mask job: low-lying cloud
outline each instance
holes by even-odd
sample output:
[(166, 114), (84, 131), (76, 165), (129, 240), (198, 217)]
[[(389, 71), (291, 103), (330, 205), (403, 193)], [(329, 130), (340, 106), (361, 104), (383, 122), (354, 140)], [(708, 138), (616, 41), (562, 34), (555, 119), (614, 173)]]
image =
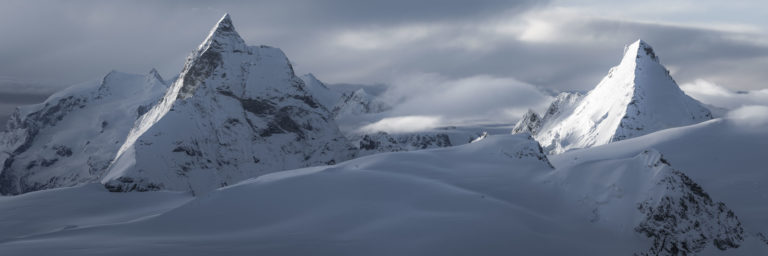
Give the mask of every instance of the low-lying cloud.
[(768, 125), (768, 106), (756, 105), (751, 105), (749, 106), (743, 106), (728, 112), (725, 118), (733, 124), (734, 124), (741, 128), (750, 129), (755, 129), (762, 132)]
[(400, 116), (398, 117), (388, 117), (364, 126), (359, 129), (360, 132), (365, 133), (373, 133), (382, 131), (389, 133), (402, 133), (415, 132), (433, 129), (444, 125), (441, 117), (433, 116)]
[(735, 91), (705, 80), (700, 79), (690, 83), (682, 84), (681, 88), (685, 93), (706, 104), (728, 109), (734, 109), (742, 106), (755, 105), (761, 105), (768, 106), (768, 89), (741, 91)]
[(416, 74), (403, 77), (395, 81), (385, 93), (381, 96), (383, 100), (394, 106), (390, 113), (391, 116), (407, 116), (416, 115), (440, 117), (443, 123), (458, 124), (485, 123), (509, 123), (515, 121), (530, 108), (541, 111), (553, 98), (538, 87), (515, 80), (516, 79), (482, 75), (456, 79), (451, 79), (435, 74)]

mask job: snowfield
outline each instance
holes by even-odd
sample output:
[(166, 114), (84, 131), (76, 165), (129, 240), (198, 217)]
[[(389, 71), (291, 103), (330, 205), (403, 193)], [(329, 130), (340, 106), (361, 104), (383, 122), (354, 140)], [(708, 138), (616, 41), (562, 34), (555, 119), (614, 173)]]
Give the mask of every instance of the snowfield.
[[(766, 177), (765, 167), (768, 163), (762, 152), (768, 142), (768, 131), (761, 129), (765, 123), (746, 122), (738, 117), (731, 116), (695, 125), (662, 131), (633, 139), (547, 157), (535, 141), (525, 134), (489, 136), (474, 143), (448, 148), (372, 155), (325, 167), (312, 167), (269, 174), (220, 189), (199, 197), (170, 192), (110, 193), (93, 185), (35, 192), (15, 197), (3, 197), (0, 202), (2, 218), (0, 251), (7, 255), (42, 255), (54, 250), (59, 255), (164, 255), (257, 254), (280, 255), (463, 255), (472, 254), (495, 255), (621, 255), (669, 250), (673, 247), (702, 255), (759, 255), (768, 253), (768, 246), (761, 236), (768, 230), (768, 209), (759, 202), (768, 196), (768, 189), (759, 185)], [(673, 223), (655, 221), (658, 214), (678, 214)], [(54, 211), (47, 202), (70, 201)], [(685, 211), (679, 203), (685, 201)]]

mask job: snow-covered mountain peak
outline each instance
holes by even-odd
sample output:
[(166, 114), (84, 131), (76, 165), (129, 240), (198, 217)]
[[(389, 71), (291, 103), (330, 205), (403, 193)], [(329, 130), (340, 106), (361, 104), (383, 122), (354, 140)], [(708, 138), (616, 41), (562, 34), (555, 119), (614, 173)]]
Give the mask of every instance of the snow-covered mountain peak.
[[(206, 38), (192, 55), (188, 58), (182, 73), (179, 80), (183, 82), (183, 86), (180, 87), (177, 96), (178, 98), (185, 99), (192, 96), (200, 85), (200, 78), (210, 76), (215, 69), (223, 64), (224, 55), (236, 55), (244, 53), (252, 54), (249, 48), (234, 28), (229, 14), (225, 14), (211, 30)], [(224, 79), (227, 74), (220, 74)]]
[(159, 73), (155, 68), (152, 68), (146, 76), (146, 81), (149, 82), (153, 81), (157, 81), (163, 84), (166, 84), (165, 80), (162, 77)]
[(247, 46), (235, 30), (229, 17), (225, 15), (214, 27), (199, 49), (191, 54), (179, 76), (170, 87), (161, 101), (138, 120), (114, 160), (102, 182), (112, 191), (155, 190), (161, 189), (205, 192), (247, 178), (270, 172), (313, 165), (330, 164), (348, 159), (353, 153), (334, 121), (330, 111), (320, 105), (301, 79), (296, 76), (290, 62), (280, 49), (266, 46)]
[(324, 83), (317, 79), (315, 75), (311, 73), (308, 73), (301, 76), (301, 77), (305, 84), (308, 88), (315, 87), (319, 87), (328, 89), (328, 88)]
[[(120, 97), (127, 97), (128, 95), (141, 94), (151, 91), (163, 91), (167, 86), (162, 78), (153, 68), (150, 72), (145, 75), (143, 83), (136, 81), (137, 75), (133, 74), (125, 73), (113, 70), (103, 77), (95, 96), (98, 99), (109, 96)], [(127, 83), (126, 81), (132, 81)]]
[(365, 90), (361, 88), (362, 89), (355, 90), (351, 95), (352, 98), (361, 99), (370, 99), (371, 97)]
[(671, 77), (668, 70), (660, 63), (658, 57), (650, 45), (639, 39), (627, 48), (620, 64), (610, 69), (608, 75), (575, 106), (569, 115), (551, 125), (546, 125), (536, 137), (550, 153), (559, 153), (571, 149), (589, 147), (639, 136), (663, 129), (692, 124), (711, 119), (712, 115), (702, 104), (685, 94)]
[(113, 71), (100, 79), (68, 88), (53, 95), (41, 104), (19, 107), (8, 122), (8, 130), (0, 133), (0, 178), (0, 194), (20, 194), (38, 190), (70, 186), (96, 181), (101, 178), (135, 121), (141, 117), (161, 98), (167, 86), (151, 72), (144, 75), (130, 74)]
[(240, 36), (235, 29), (229, 14), (228, 13), (224, 15), (210, 31), (208, 35), (198, 48), (198, 51), (203, 51), (209, 48), (221, 49), (230, 48), (234, 49), (238, 48), (242, 50), (246, 47), (244, 40)]
[(353, 92), (342, 95), (340, 102), (332, 109), (337, 119), (342, 119), (353, 116), (368, 114), (379, 113), (391, 109), (389, 105), (376, 97), (370, 94), (365, 89), (361, 88)]
[(526, 132), (530, 134), (536, 134), (541, 127), (542, 123), (542, 118), (536, 113), (533, 110), (529, 109), (518, 122), (517, 122), (512, 131), (512, 134), (522, 133)]
[(625, 48), (625, 52), (621, 62), (621, 65), (633, 63), (642, 63), (646, 61), (650, 61), (658, 63), (659, 60), (652, 47), (647, 43), (641, 39), (639, 39)]
[(332, 111), (335, 105), (341, 100), (342, 94), (329, 88), (312, 73), (308, 73), (299, 77), (303, 80), (305, 87), (304, 89), (310, 93), (320, 104), (324, 106), (327, 110)]

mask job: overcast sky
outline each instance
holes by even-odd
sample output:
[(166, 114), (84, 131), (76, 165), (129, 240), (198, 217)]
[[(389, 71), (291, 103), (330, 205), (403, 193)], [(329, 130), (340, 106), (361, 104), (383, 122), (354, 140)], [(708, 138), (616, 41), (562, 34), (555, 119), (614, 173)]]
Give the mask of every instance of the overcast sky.
[[(33, 94), (100, 77), (112, 70), (143, 74), (154, 67), (167, 77), (178, 74), (186, 57), (203, 39), (209, 30), (224, 13), (229, 12), (241, 36), (251, 45), (266, 44), (284, 49), (299, 73), (311, 72), (327, 83), (377, 83), (394, 84), (424, 75), (453, 85), (476, 81), (490, 81), (496, 89), (498, 81), (511, 81), (517, 86), (522, 83), (560, 90), (588, 90), (598, 83), (611, 66), (618, 64), (625, 45), (642, 38), (654, 47), (661, 60), (680, 84), (711, 84), (731, 90), (756, 90), (768, 88), (768, 19), (764, 18), (768, 5), (765, 0), (724, 2), (711, 0), (687, 1), (652, 0), (648, 1), (521, 1), (399, 0), (377, 1), (337, 0), (191, 1), (3, 1), (0, 10), (0, 93)], [(17, 96), (12, 102), (0, 96), (0, 112), (27, 99)]]

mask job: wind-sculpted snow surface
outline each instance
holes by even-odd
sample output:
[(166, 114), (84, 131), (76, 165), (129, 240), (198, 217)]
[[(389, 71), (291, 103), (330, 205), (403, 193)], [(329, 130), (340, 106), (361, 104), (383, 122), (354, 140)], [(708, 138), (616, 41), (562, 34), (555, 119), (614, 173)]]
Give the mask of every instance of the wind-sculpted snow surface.
[[(768, 133), (764, 128), (768, 123), (768, 110), (758, 114), (751, 110), (749, 116), (730, 114), (722, 119), (717, 119), (694, 125), (670, 129), (639, 137), (592, 148), (572, 151), (550, 157), (556, 166), (564, 167), (593, 162), (602, 162), (637, 154), (647, 148), (652, 147), (662, 152), (674, 168), (683, 171), (693, 181), (698, 184), (718, 208), (717, 201), (723, 202), (737, 217), (743, 228), (744, 243), (734, 242), (740, 249), (744, 247), (761, 248), (755, 253), (727, 253), (727, 255), (760, 255), (768, 253), (765, 249), (755, 244), (766, 245), (761, 239), (768, 230), (768, 206), (761, 202), (768, 198), (768, 191), (762, 181), (768, 180), (768, 172), (765, 171), (768, 161), (765, 157), (765, 149), (768, 145)], [(728, 211), (709, 211), (701, 211), (699, 216), (723, 223), (734, 218), (728, 218)], [(670, 206), (678, 205), (676, 209), (682, 209), (678, 198), (657, 204)], [(666, 212), (656, 207), (648, 208), (644, 206), (643, 211), (654, 214)], [(719, 247), (728, 248), (731, 243), (718, 241)], [(694, 196), (697, 200), (706, 201), (705, 196)], [(689, 215), (698, 209), (689, 208)], [(681, 222), (677, 226), (686, 227)], [(689, 249), (694, 245), (688, 243)], [(734, 235), (738, 232), (727, 232)], [(717, 237), (708, 236), (711, 240)], [(679, 228), (670, 230), (683, 230)]]
[(19, 107), (8, 123), (6, 131), (0, 134), (0, 175), (0, 194), (10, 195), (97, 181), (101, 178), (136, 120), (150, 109), (162, 96), (167, 87), (157, 72), (153, 70), (145, 76), (121, 73), (113, 71), (100, 80), (71, 87), (53, 95), (41, 104)]
[(229, 16), (225, 14), (198, 49), (189, 57), (179, 78), (171, 87), (160, 102), (143, 117), (131, 131), (110, 168), (109, 174), (101, 181), (111, 191), (186, 190), (204, 192), (248, 178), (276, 171), (315, 165), (333, 164), (351, 158), (353, 154), (345, 138), (339, 131), (329, 111), (318, 103), (305, 89), (305, 84), (295, 74), (289, 61), (280, 49), (264, 46), (247, 46), (234, 29)]
[(638, 255), (693, 255), (709, 247), (724, 250), (738, 248), (743, 241), (745, 233), (741, 223), (735, 213), (724, 204), (713, 200), (703, 188), (684, 173), (671, 167), (668, 161), (656, 150), (646, 150), (631, 158), (600, 161), (588, 161), (581, 164), (565, 168), (559, 173), (562, 186), (573, 193), (570, 196), (579, 201), (584, 209), (591, 209), (592, 215), (590, 221), (598, 225), (616, 228), (628, 225), (634, 225), (634, 231), (649, 238), (651, 242), (647, 248), (637, 250)]
[(572, 113), (550, 127), (543, 128), (536, 137), (549, 153), (560, 153), (572, 149), (596, 146), (639, 136), (665, 129), (693, 124), (712, 119), (710, 111), (700, 103), (685, 94), (671, 77), (668, 70), (661, 64), (653, 49), (641, 39), (627, 47), (621, 63), (610, 70), (608, 75), (573, 108)]
[[(468, 255), (480, 253), (486, 255), (763, 255), (768, 248), (751, 230), (765, 224), (752, 222), (708, 186), (702, 185), (655, 150), (643, 150), (636, 154), (599, 160), (554, 161), (555, 169), (538, 144), (528, 135), (491, 135), (473, 143), (447, 148), (378, 154), (351, 160), (333, 166), (315, 167), (271, 173), (211, 192), (173, 209), (159, 208), (154, 213), (145, 208), (129, 215), (133, 222), (108, 211), (92, 225), (67, 217), (89, 209), (83, 205), (70, 206), (60, 221), (50, 221), (38, 228), (13, 232), (13, 238), (0, 241), (0, 250), (6, 255), (42, 255), (54, 250), (59, 255), (131, 255), (154, 254), (195, 255), (225, 254), (304, 255)], [(39, 192), (34, 197), (50, 201), (65, 195), (98, 195), (93, 202), (120, 200), (83, 187)], [(30, 219), (20, 209), (3, 215), (4, 219), (13, 221), (0, 223), (0, 235), (9, 230), (7, 224)], [(160, 205), (170, 199), (145, 199), (147, 204)], [(17, 205), (16, 197), (0, 204)], [(734, 178), (743, 177), (743, 173), (734, 173)]]

